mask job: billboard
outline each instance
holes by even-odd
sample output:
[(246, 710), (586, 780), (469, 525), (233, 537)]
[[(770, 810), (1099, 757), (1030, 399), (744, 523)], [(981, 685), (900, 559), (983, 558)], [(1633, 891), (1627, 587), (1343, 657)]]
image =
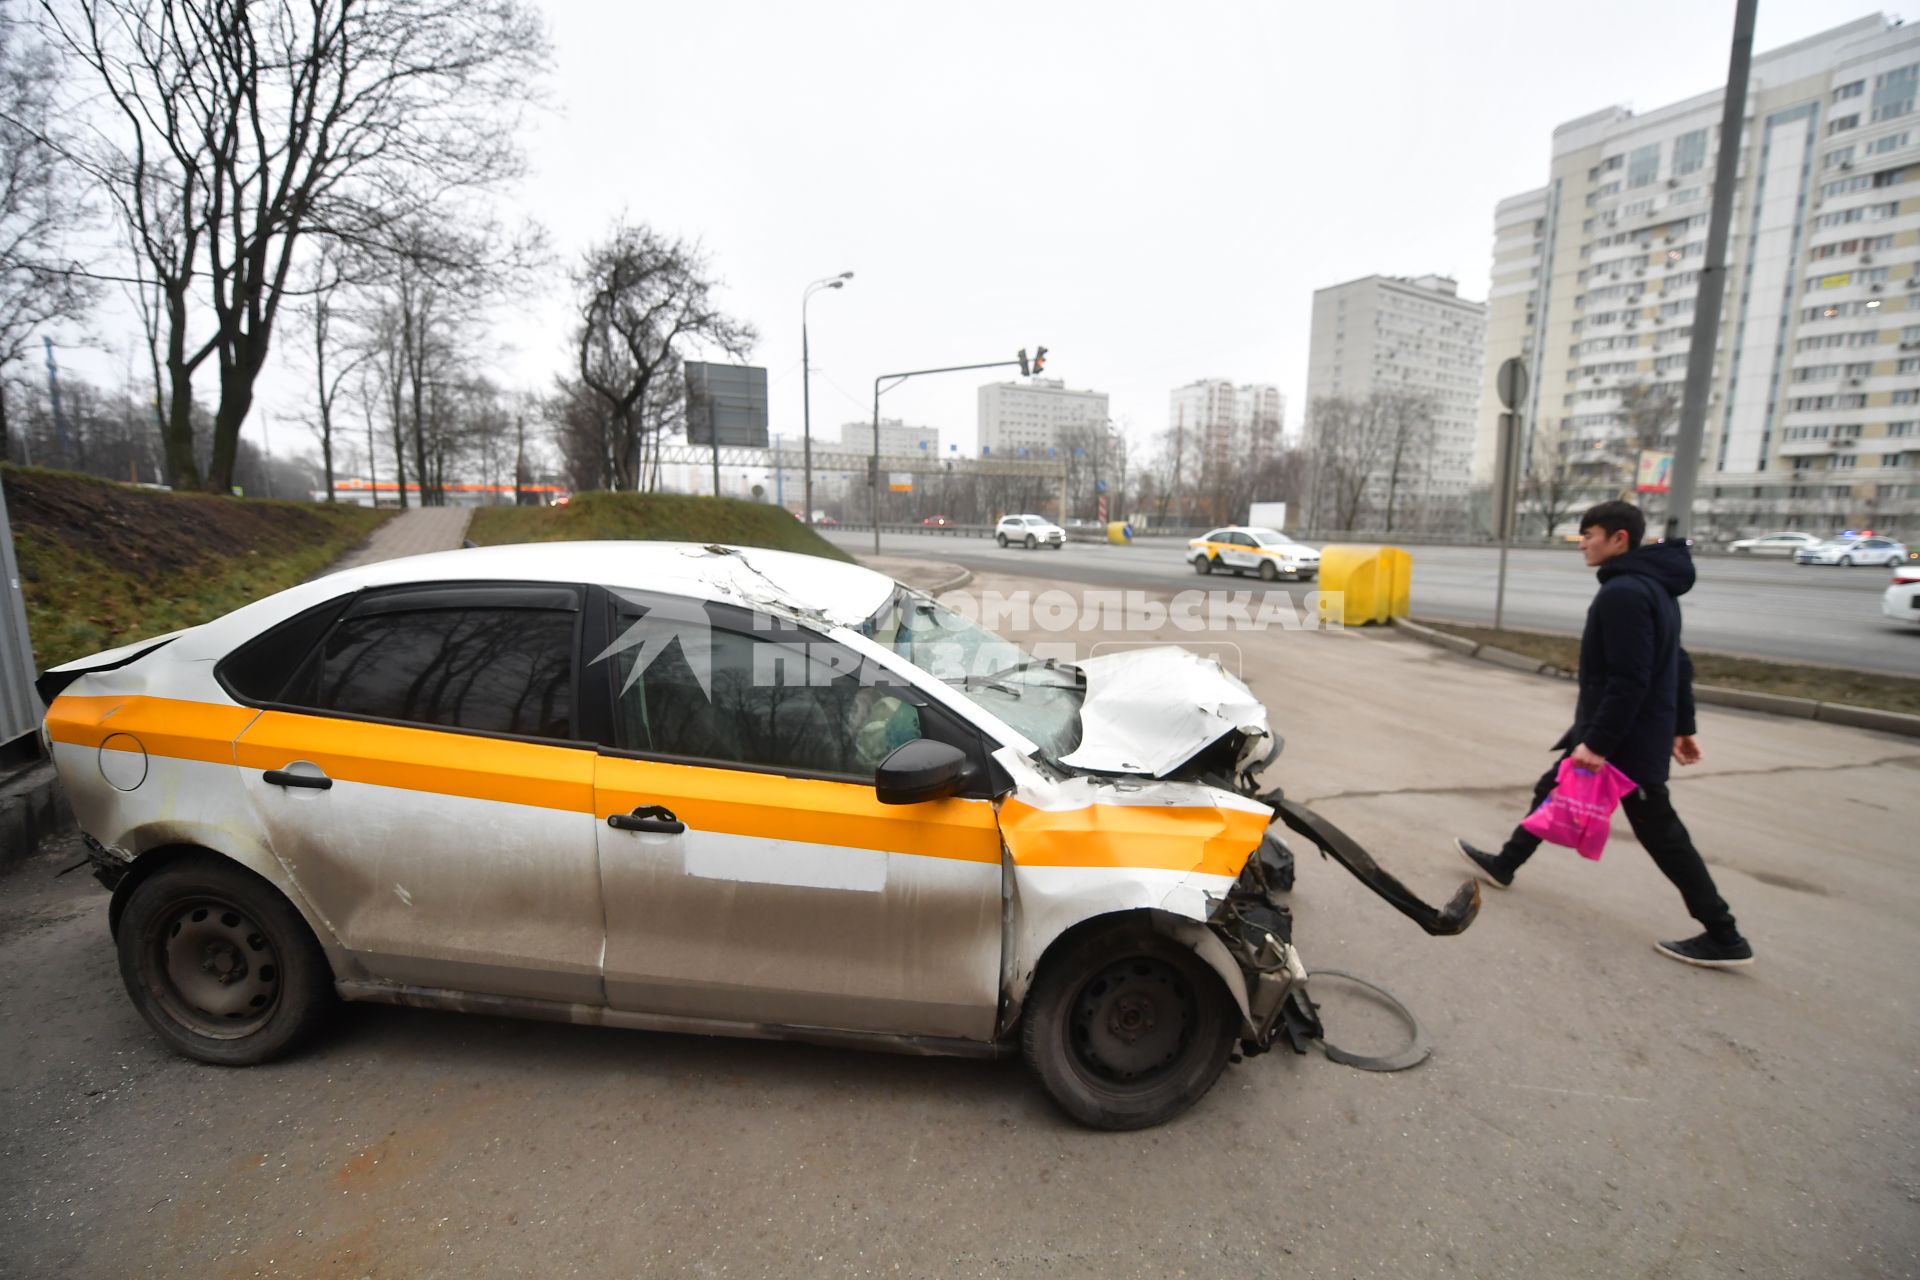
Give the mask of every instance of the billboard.
[(889, 491), (897, 493), (911, 492), (913, 488), (912, 479), (912, 473), (902, 472), (891, 472), (889, 476)]
[(764, 367), (728, 365), (689, 361), (685, 363), (687, 439), (690, 444), (729, 447), (767, 448), (768, 444), (768, 374)]
[(1669, 493), (1673, 453), (1664, 451), (1642, 450), (1639, 455), (1636, 489), (1638, 493)]

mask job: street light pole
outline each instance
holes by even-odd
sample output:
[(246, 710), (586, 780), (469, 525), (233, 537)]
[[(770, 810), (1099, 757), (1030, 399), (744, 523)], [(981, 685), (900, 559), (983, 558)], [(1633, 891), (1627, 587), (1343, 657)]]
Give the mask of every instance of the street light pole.
[(803, 499), (805, 506), (803, 521), (810, 526), (813, 522), (813, 506), (811, 494), (810, 372), (810, 353), (807, 324), (807, 306), (813, 294), (823, 289), (842, 289), (846, 281), (853, 278), (854, 272), (848, 271), (834, 277), (827, 278), (811, 283), (803, 293)]

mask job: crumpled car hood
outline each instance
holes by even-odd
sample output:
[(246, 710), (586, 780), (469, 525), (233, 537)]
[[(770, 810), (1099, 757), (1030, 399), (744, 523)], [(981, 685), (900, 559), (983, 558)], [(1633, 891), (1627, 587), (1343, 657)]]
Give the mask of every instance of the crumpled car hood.
[(1251, 740), (1241, 759), (1258, 758), (1271, 736), (1267, 710), (1243, 681), (1224, 670), (1216, 660), (1172, 645), (1099, 656), (1075, 664), (1087, 683), (1080, 714), (1082, 733), (1079, 747), (1059, 760), (1064, 766), (1095, 772), (1164, 777), (1236, 729)]

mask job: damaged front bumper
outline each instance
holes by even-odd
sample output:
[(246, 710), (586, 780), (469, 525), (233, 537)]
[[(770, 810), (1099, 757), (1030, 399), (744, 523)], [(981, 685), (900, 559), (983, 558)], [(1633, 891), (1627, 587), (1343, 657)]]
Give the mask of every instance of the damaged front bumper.
[[(1300, 834), (1432, 936), (1458, 935), (1471, 925), (1481, 905), (1477, 881), (1465, 881), (1443, 908), (1427, 904), (1377, 863), (1367, 851), (1333, 824), (1274, 790), (1258, 798), (1276, 811), (1275, 823), (1207, 922), (1238, 963), (1247, 985), (1249, 1018), (1241, 1049), (1249, 1055), (1266, 1051), (1283, 1035), (1295, 1053), (1304, 1053), (1308, 1042), (1325, 1040), (1316, 1005), (1307, 993), (1309, 975), (1292, 942), (1292, 914), (1281, 897), (1294, 886), (1294, 856), (1275, 828), (1281, 826)], [(1424, 1048), (1415, 1056), (1401, 1059), (1344, 1059), (1369, 1069), (1397, 1069), (1391, 1062), (1408, 1065), (1425, 1057)]]

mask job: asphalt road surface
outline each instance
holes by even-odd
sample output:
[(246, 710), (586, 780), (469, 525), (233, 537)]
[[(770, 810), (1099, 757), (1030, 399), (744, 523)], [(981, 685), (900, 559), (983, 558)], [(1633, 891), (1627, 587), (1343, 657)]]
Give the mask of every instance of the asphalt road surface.
[[(1881, 568), (1804, 567), (1773, 559), (1756, 560), (1715, 555), (1698, 559), (1699, 582), (1683, 600), (1686, 642), (1692, 649), (1920, 677), (1920, 627), (1903, 627), (1882, 617), (1879, 603), (1891, 575)], [(1173, 590), (1196, 585), (1196, 576), (1184, 560), (1185, 540), (1148, 538), (1126, 547), (1075, 543), (1058, 552), (1000, 549), (988, 539), (940, 535), (884, 534), (883, 552), (947, 560), (977, 571), (1013, 572), (1106, 587)], [(1576, 550), (1517, 550), (1510, 553), (1504, 622), (1510, 627), (1578, 634), (1596, 584)], [(1492, 625), (1498, 557), (1493, 548), (1402, 546), (1413, 556), (1412, 609), (1416, 617)], [(827, 531), (832, 541), (857, 555), (872, 550), (870, 532)]]
[[(1920, 742), (1821, 723), (1702, 707), (1703, 764), (1675, 773), (1675, 799), (1760, 956), (1752, 968), (1713, 974), (1661, 959), (1649, 942), (1692, 932), (1677, 896), (1622, 827), (1599, 863), (1545, 848), (1460, 938), (1428, 938), (1328, 860), (1300, 858), (1295, 934), (1335, 1044), (1381, 1054), (1405, 1042), (1400, 1026), (1323, 970), (1340, 969), (1386, 984), (1423, 1022), (1434, 1057), (1404, 1074), (1369, 1074), (1282, 1050), (1232, 1066), (1208, 1098), (1169, 1125), (1133, 1134), (1090, 1133), (1062, 1118), (1017, 1063), (915, 1058), (365, 1006), (343, 1008), (314, 1046), (273, 1066), (231, 1071), (171, 1057), (122, 991), (105, 922), (107, 895), (78, 870), (71, 838), (0, 876), (0, 1277), (407, 1277), (1003, 1277), (1276, 1280), (1878, 1278), (1920, 1275), (1919, 970), (1911, 963), (1920, 884), (1913, 829)], [(1572, 707), (1569, 684), (1467, 661), (1386, 629), (1242, 633), (1246, 672), (1289, 742), (1268, 778), (1349, 832), (1429, 902), (1454, 892), (1464, 868), (1447, 835), (1495, 840), (1519, 811)], [(1078, 638), (1183, 640), (1169, 630)], [(984, 591), (1043, 586), (983, 575)]]

